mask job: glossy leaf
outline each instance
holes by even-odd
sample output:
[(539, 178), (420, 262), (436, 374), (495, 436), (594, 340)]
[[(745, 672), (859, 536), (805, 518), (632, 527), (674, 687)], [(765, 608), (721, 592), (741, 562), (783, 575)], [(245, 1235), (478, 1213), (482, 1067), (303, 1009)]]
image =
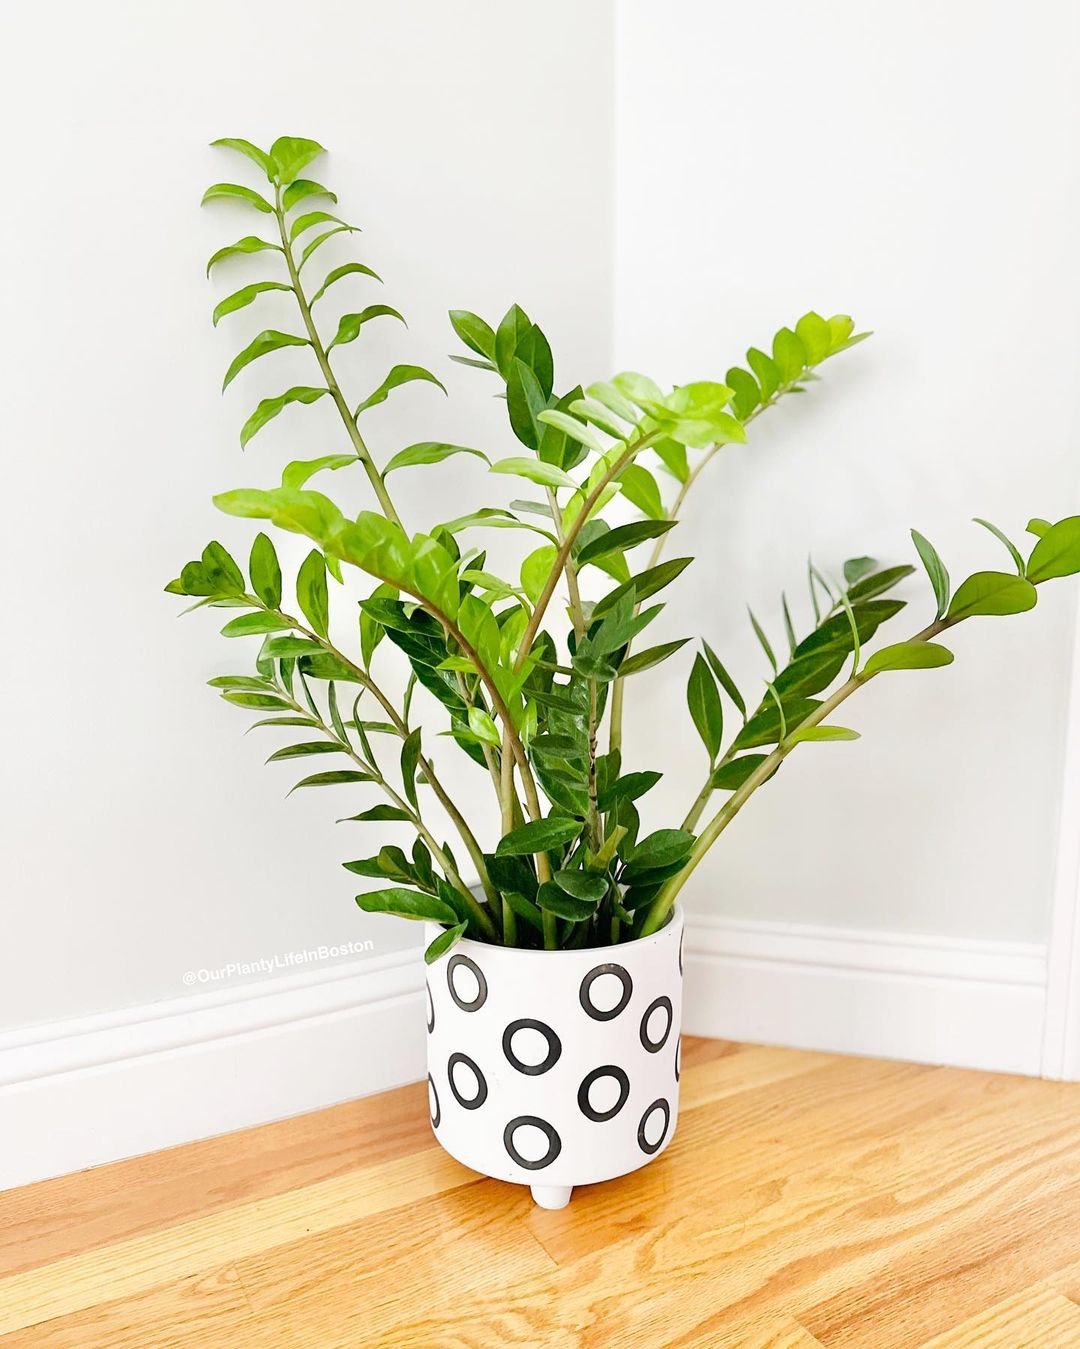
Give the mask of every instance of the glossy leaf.
[(317, 473), (326, 470), (334, 471), (358, 463), (356, 454), (335, 454), (304, 461), (291, 461), (282, 472), (282, 486), (286, 488), (302, 488), (307, 481)]
[(774, 672), (778, 671), (778, 664), (772, 646), (752, 610), (748, 608), (748, 613), (753, 630)]
[(424, 954), (425, 963), (429, 965), (433, 964), (454, 947), (459, 940), (464, 936), (468, 925), (467, 921), (463, 921), (445, 930), (432, 940), (427, 947)]
[(440, 442), (419, 442), (400, 451), (392, 457), (383, 470), (384, 477), (393, 471), (406, 467), (417, 466), (438, 463), (456, 454), (466, 454), (481, 458), (487, 463), (487, 456), (481, 451), (468, 447)]
[(711, 762), (715, 759), (721, 746), (723, 734), (723, 722), (722, 707), (718, 690), (709, 666), (701, 654), (696, 654), (690, 674), (687, 689), (687, 703), (693, 723), (708, 753)]
[(291, 291), (292, 287), (288, 284), (279, 282), (260, 282), (242, 288), (226, 298), (215, 307), (212, 318), (215, 328), (221, 318), (248, 306), (261, 294), (271, 291)]
[(646, 541), (666, 534), (677, 522), (666, 520), (646, 520), (632, 522), (609, 530), (599, 535), (578, 553), (577, 560), (582, 566), (606, 555), (631, 549)]
[(332, 269), (327, 275), (322, 284), (310, 299), (309, 307), (324, 295), (328, 289), (338, 281), (350, 275), (364, 275), (381, 282), (381, 277), (369, 267), (358, 262), (351, 262)]
[(1025, 576), (1025, 561), (1014, 543), (1005, 535), (1003, 531), (991, 522), (975, 516), (974, 522), (985, 528), (999, 540), (1009, 553), (1012, 560), (1017, 569), (1018, 575)]
[(591, 918), (596, 909), (596, 903), (573, 897), (561, 887), (553, 882), (546, 882), (539, 887), (536, 902), (540, 909), (553, 914), (571, 923), (581, 922)]
[(321, 552), (315, 548), (306, 557), (299, 570), (296, 584), (297, 600), (312, 629), (323, 638), (328, 637), (329, 605), (325, 561)]
[(522, 457), (511, 457), (497, 461), (491, 465), (491, 472), (507, 474), (521, 477), (544, 486), (576, 489), (577, 485), (573, 479), (561, 469), (539, 460)]
[(537, 419), (541, 423), (554, 427), (581, 444), (598, 453), (603, 453), (606, 448), (605, 444), (590, 426), (568, 413), (552, 409), (539, 412)]
[(860, 738), (860, 734), (854, 730), (837, 725), (819, 725), (798, 728), (788, 736), (785, 743), (790, 746), (805, 742), (831, 742), (850, 741)]
[(328, 198), (332, 203), (336, 204), (338, 199), (334, 192), (315, 181), (308, 179), (295, 179), (285, 190), (282, 195), (282, 204), (285, 211), (289, 211), (303, 200), (316, 196)]
[(682, 647), (690, 639), (678, 639), (630, 655), (621, 663), (618, 673), (620, 677), (626, 677), (652, 668), (668, 658)]
[(553, 880), (558, 887), (573, 898), (595, 904), (604, 898), (609, 888), (608, 880), (604, 875), (578, 870), (559, 870), (554, 875)]
[(338, 753), (342, 752), (341, 746), (329, 740), (304, 742), (281, 748), (270, 755), (265, 762), (268, 763), (289, 760), (294, 758), (329, 753)]
[(508, 833), (498, 844), (495, 855), (499, 858), (534, 854), (559, 848), (575, 839), (582, 829), (581, 821), (555, 816), (530, 822)]
[(416, 783), (417, 768), (421, 754), (421, 728), (414, 728), (403, 742), (400, 759), (400, 767), (405, 793), (414, 810), (419, 810)]
[(278, 632), (290, 628), (288, 622), (277, 615), (255, 612), (231, 620), (222, 629), (222, 635), (229, 638)]
[(333, 224), (349, 227), (346, 222), (338, 217), (323, 210), (317, 210), (300, 214), (291, 223), (289, 233), (290, 243), (294, 242), (299, 236), (307, 230), (319, 224)]
[(337, 332), (327, 349), (328, 351), (335, 347), (352, 342), (358, 337), (364, 324), (380, 316), (388, 316), (393, 317), (404, 323), (403, 316), (395, 309), (385, 304), (373, 304), (358, 313), (345, 314), (340, 318)]
[(208, 276), (215, 265), (231, 257), (247, 255), (270, 250), (281, 252), (280, 246), (254, 236), (245, 236), (234, 243), (218, 250), (212, 255), (207, 264), (206, 272)]
[(273, 208), (269, 202), (257, 192), (241, 185), (230, 183), (217, 183), (208, 188), (202, 198), (201, 204), (218, 199), (232, 199), (241, 201), (253, 207), (263, 213), (272, 214)]
[(883, 671), (932, 668), (948, 665), (954, 660), (953, 653), (939, 644), (926, 641), (910, 641), (896, 644), (882, 648), (868, 659), (861, 672), (862, 676), (868, 677)]
[(1027, 574), (1030, 582), (1039, 582), (1080, 572), (1080, 516), (1070, 516), (1054, 524), (1042, 534), (1031, 553), (1027, 566)]
[(220, 138), (211, 142), (212, 146), (232, 149), (244, 155), (253, 162), (266, 174), (268, 181), (273, 181), (273, 163), (270, 155), (257, 147), (249, 141), (241, 138)]
[(234, 358), (227, 371), (222, 386), (223, 391), (230, 384), (239, 372), (252, 362), (262, 356), (282, 348), (309, 344), (307, 339), (275, 330), (265, 330), (256, 336), (250, 344)]
[(356, 903), (364, 912), (387, 913), (403, 918), (439, 923), (451, 928), (458, 927), (458, 914), (450, 905), (441, 899), (415, 890), (393, 887), (356, 896)]
[(291, 789), (290, 793), (303, 787), (318, 786), (333, 786), (369, 782), (373, 780), (372, 775), (368, 773), (355, 770), (342, 770), (319, 773), (304, 778)]
[(969, 576), (958, 588), (949, 607), (947, 616), (952, 619), (983, 615), (1005, 615), (1023, 612), (1034, 607), (1037, 601), (1037, 594), (1033, 584), (1024, 578), (1006, 573), (983, 571)]
[(950, 594), (950, 580), (949, 575), (937, 551), (929, 540), (912, 528), (911, 536), (932, 586), (937, 604), (935, 619), (940, 620), (948, 609)]
[(345, 225), (337, 225), (325, 231), (306, 244), (297, 263), (297, 272), (301, 271), (314, 253), (333, 237), (345, 232), (354, 232), (353, 227)]
[(490, 362), (495, 361), (495, 332), (484, 320), (469, 311), (461, 310), (450, 310), (449, 317), (454, 331), (466, 346)]
[(241, 446), (244, 447), (267, 423), (278, 415), (287, 406), (293, 403), (311, 404), (321, 398), (329, 392), (326, 388), (295, 386), (281, 395), (262, 400), (242, 428), (240, 436)]
[(282, 580), (280, 567), (274, 545), (267, 535), (260, 532), (254, 540), (249, 561), (249, 574), (254, 592), (268, 608), (275, 609), (280, 607), (282, 592)]
[(689, 852), (694, 842), (693, 834), (683, 829), (659, 829), (638, 842), (631, 852), (629, 858), (629, 869), (633, 874), (668, 866), (681, 861)]
[(715, 790), (736, 791), (766, 759), (768, 755), (751, 753), (733, 759), (717, 768), (710, 779), (710, 784)]
[(745, 721), (747, 709), (743, 698), (737, 686), (725, 667), (708, 643), (703, 641), (703, 646), (706, 658), (719, 683), (737, 708)]
[(620, 493), (651, 520), (665, 520), (666, 514), (659, 486), (650, 471), (640, 464), (632, 463), (619, 475)]
[(291, 184), (308, 164), (325, 152), (324, 148), (313, 140), (298, 137), (284, 136), (275, 140), (270, 150), (270, 157), (273, 167), (273, 180), (282, 187)]
[(354, 415), (358, 417), (361, 412), (385, 402), (392, 390), (410, 382), (423, 381), (432, 383), (446, 393), (446, 388), (439, 379), (424, 367), (406, 364), (399, 364), (392, 367), (389, 373), (379, 386), (357, 407)]

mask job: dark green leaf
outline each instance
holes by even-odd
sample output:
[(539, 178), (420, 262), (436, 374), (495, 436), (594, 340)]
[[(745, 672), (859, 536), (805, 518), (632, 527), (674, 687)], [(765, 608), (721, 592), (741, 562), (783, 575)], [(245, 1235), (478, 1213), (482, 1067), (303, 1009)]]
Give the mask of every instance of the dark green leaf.
[(553, 880), (567, 894), (576, 899), (594, 904), (603, 899), (609, 889), (606, 875), (578, 870), (563, 870), (556, 871)]
[(733, 679), (707, 642), (702, 641), (706, 657), (713, 672), (720, 684), (746, 721), (746, 708), (744, 700)]
[(485, 321), (469, 311), (461, 310), (450, 310), (449, 317), (454, 331), (466, 346), (490, 362), (495, 361), (495, 333)]
[(584, 565), (606, 555), (631, 549), (645, 541), (666, 534), (677, 522), (669, 520), (645, 520), (633, 522), (611, 529), (595, 538), (592, 542), (581, 549), (577, 556), (579, 564)]
[[(517, 439), (533, 451), (538, 449), (542, 428), (537, 420), (546, 408), (546, 398), (534, 371), (515, 355), (506, 374), (507, 407), (512, 428)], [(554, 413), (550, 415), (562, 417), (562, 413)]]
[(629, 857), (629, 869), (635, 874), (671, 865), (681, 861), (689, 852), (694, 842), (694, 834), (682, 829), (660, 829), (649, 835), (635, 845)]
[(260, 532), (254, 540), (249, 561), (249, 574), (254, 592), (269, 609), (278, 609), (281, 603), (281, 572), (275, 548), (268, 536)]
[(338, 822), (408, 822), (413, 818), (405, 811), (397, 807), (385, 804), (379, 804), (358, 814)]
[(607, 790), (601, 792), (599, 799), (599, 808), (605, 811), (621, 800), (635, 800), (649, 791), (660, 779), (663, 774), (653, 771), (642, 771), (627, 774), (615, 780)]
[(865, 577), (849, 587), (848, 599), (853, 604), (875, 597), (891, 589), (902, 580), (913, 573), (915, 569), (911, 564), (904, 564), (882, 570)]
[(500, 842), (496, 850), (496, 857), (521, 856), (552, 850), (572, 841), (581, 832), (582, 824), (578, 820), (556, 817), (551, 817), (530, 822), (508, 833)]
[(750, 753), (736, 758), (717, 768), (710, 781), (713, 789), (733, 791), (741, 787), (746, 780), (766, 759), (767, 755)]
[(320, 754), (342, 752), (340, 746), (330, 741), (323, 740), (315, 742), (304, 742), (281, 748), (269, 756), (267, 763)]
[(267, 694), (242, 692), (226, 692), (221, 695), (227, 701), (241, 707), (256, 710), (289, 710), (289, 704), (281, 698)]
[(503, 317), (495, 334), (494, 351), (492, 357), (504, 379), (508, 377), (513, 359), (516, 353), (517, 347), (532, 327), (531, 322), (525, 312), (514, 303)]
[(371, 774), (354, 770), (341, 770), (320, 773), (312, 775), (302, 780), (291, 789), (290, 793), (302, 787), (336, 785), (369, 782), (373, 780)]
[(450, 950), (464, 935), (468, 926), (466, 920), (444, 931), (434, 938), (425, 950), (424, 959), (426, 964), (433, 964)]
[(772, 648), (763, 630), (752, 611), (748, 605), (748, 612), (754, 632), (773, 669), (774, 673), (778, 671), (778, 665)]
[(538, 888), (537, 903), (540, 908), (570, 922), (579, 922), (592, 917), (596, 909), (596, 904), (571, 896), (558, 885), (553, 882), (546, 882)]
[(421, 729), (417, 728), (409, 733), (402, 745), (400, 767), (406, 796), (415, 810), (419, 810), (416, 787), (416, 773), (421, 751)]
[(512, 912), (521, 919), (538, 931), (542, 931), (543, 927), (542, 915), (538, 907), (519, 892), (511, 891), (506, 891), (503, 895)]
[(846, 585), (852, 587), (863, 578), (873, 573), (877, 567), (877, 561), (873, 558), (864, 556), (846, 560), (843, 565), (843, 574)]
[(722, 743), (723, 727), (722, 707), (717, 687), (709, 667), (702, 655), (696, 654), (687, 685), (687, 703), (691, 717), (711, 761), (715, 759)]
[(452, 927), (458, 926), (458, 915), (452, 907), (441, 899), (412, 890), (400, 888), (391, 888), (355, 896), (356, 902), (361, 909), (368, 912), (382, 912), (409, 919), (429, 921)]
[[(748, 720), (733, 742), (731, 748), (735, 750), (754, 748), (779, 743), (781, 731), (779, 710), (771, 698)], [(784, 712), (786, 731), (789, 732), (821, 705), (820, 701), (809, 698), (784, 699)]]
[(620, 677), (627, 677), (651, 668), (666, 659), (680, 649), (690, 639), (679, 639), (674, 641), (658, 645), (627, 657), (622, 663), (618, 672)]

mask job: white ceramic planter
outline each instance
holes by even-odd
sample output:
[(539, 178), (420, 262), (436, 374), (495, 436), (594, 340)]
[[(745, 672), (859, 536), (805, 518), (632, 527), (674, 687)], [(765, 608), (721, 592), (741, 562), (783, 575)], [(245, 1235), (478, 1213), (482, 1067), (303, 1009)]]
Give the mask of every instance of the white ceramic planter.
[(682, 1003), (682, 914), (677, 908), (663, 930), (648, 938), (613, 947), (551, 952), (517, 950), (465, 940), (427, 969), (428, 1081), (432, 1127), (441, 1145), (461, 1163), (489, 1177), (529, 1185), (538, 1205), (563, 1208), (574, 1186), (609, 1180), (648, 1164), (666, 1148), (674, 1132), (678, 1114), (679, 1049)]

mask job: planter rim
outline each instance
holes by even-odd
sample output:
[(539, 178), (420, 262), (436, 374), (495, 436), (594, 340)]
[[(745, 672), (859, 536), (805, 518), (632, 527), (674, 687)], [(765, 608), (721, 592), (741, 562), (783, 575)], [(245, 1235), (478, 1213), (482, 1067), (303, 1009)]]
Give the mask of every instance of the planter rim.
[[(497, 952), (500, 956), (549, 960), (558, 957), (581, 957), (586, 955), (621, 950), (633, 950), (644, 949), (669, 933), (673, 925), (682, 923), (683, 913), (681, 904), (677, 900), (662, 927), (647, 937), (601, 947), (585, 947), (555, 950), (531, 949), (505, 946), (499, 943), (484, 942), (462, 937), (447, 955), (466, 949), (490, 953)], [(434, 933), (445, 930), (436, 924), (425, 923), (425, 928)]]

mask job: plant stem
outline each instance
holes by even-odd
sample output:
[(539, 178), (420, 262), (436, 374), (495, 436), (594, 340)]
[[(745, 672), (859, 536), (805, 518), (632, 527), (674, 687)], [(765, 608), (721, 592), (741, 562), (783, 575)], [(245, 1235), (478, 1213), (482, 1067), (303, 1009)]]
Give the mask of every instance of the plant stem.
[(363, 466), (383, 512), (388, 519), (401, 526), (402, 522), (387, 491), (384, 481), (363, 439), (330, 365), (328, 354), (317, 331), (293, 256), (281, 200), (281, 189), (277, 188), (275, 194), (275, 213), (284, 255), (292, 286), (309, 339), (329, 391), (347, 431), (357, 457)]
[[(695, 842), (686, 864), (678, 874), (667, 881), (649, 908), (640, 935), (647, 936), (658, 930), (665, 920), (681, 888), (714, 843), (735, 818), (752, 795), (776, 770), (797, 744), (782, 740), (747, 778), (712, 819)], [(876, 676), (854, 674), (794, 729), (801, 729), (818, 725), (859, 688)], [(946, 629), (963, 620), (958, 618), (950, 619), (946, 617), (931, 624), (907, 640), (911, 642), (929, 641)]]

